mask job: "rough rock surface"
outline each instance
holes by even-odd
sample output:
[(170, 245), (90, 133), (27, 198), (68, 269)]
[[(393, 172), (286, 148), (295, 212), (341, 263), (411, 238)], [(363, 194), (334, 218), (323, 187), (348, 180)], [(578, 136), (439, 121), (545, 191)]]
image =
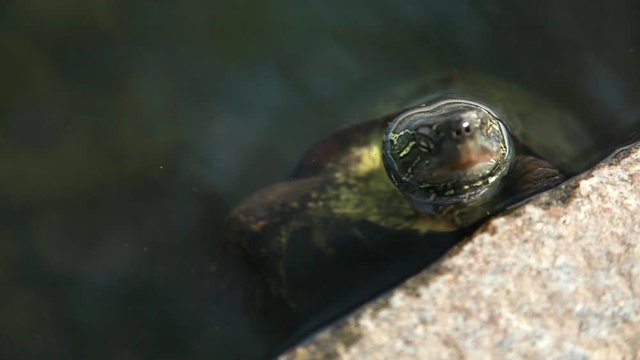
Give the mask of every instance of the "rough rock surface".
[(527, 204), (488, 222), (468, 241), (452, 251), (441, 261), (407, 281), (387, 295), (364, 306), (339, 324), (319, 333), (308, 342), (283, 355), (283, 359), (453, 359), (520, 358), (545, 359), (640, 359), (640, 145), (636, 145), (600, 165), (592, 171), (537, 197)]

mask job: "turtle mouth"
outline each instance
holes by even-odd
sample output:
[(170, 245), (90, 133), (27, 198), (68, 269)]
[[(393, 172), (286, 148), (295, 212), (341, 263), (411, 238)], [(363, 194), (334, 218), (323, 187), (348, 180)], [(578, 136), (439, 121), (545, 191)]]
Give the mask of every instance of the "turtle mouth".
[(443, 164), (424, 175), (422, 182), (436, 186), (442, 186), (448, 184), (456, 184), (462, 186), (470, 185), (489, 177), (498, 170), (499, 166), (503, 163), (504, 156), (496, 156), (498, 151), (473, 144), (466, 143), (458, 145), (458, 156), (454, 159)]
[(442, 170), (449, 173), (454, 177), (460, 179), (481, 177), (490, 173), (499, 164), (495, 156), (495, 152), (485, 148), (480, 149), (476, 149), (468, 144), (459, 146), (459, 158), (454, 161), (448, 163), (443, 166)]
[(446, 198), (461, 198), (469, 201), (489, 192), (494, 188), (494, 184), (507, 173), (510, 163), (510, 154), (504, 149), (493, 149), (475, 144), (464, 143), (458, 145), (458, 156), (450, 161), (443, 164), (424, 177), (420, 188), (425, 192), (430, 193), (432, 198), (447, 202)]
[(500, 166), (494, 166), (487, 169), (483, 166), (475, 165), (473, 168), (461, 171), (455, 180), (436, 183), (423, 184), (420, 188), (433, 194), (439, 196), (456, 196), (469, 195), (483, 193), (489, 189), (491, 185), (505, 173), (506, 169)]

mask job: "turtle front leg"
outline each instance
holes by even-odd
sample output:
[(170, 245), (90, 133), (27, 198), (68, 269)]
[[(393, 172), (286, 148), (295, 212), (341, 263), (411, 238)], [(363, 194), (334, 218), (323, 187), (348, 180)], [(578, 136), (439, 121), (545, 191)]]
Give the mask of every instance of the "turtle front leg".
[(451, 209), (451, 211), (443, 211), (444, 216), (448, 215), (453, 217), (455, 223), (460, 227), (471, 225), (491, 215), (507, 209), (519, 203), (536, 194), (549, 189), (561, 183), (567, 176), (548, 162), (537, 157), (526, 155), (520, 155), (516, 157), (512, 170), (506, 179), (499, 196), (492, 197), (483, 203), (477, 203), (472, 206), (464, 206)]
[(294, 307), (288, 288), (285, 262), (291, 234), (300, 229), (309, 225), (310, 220), (308, 204), (311, 194), (320, 190), (324, 179), (317, 177), (277, 183), (259, 191), (246, 199), (231, 212), (227, 220), (227, 248), (233, 253), (240, 256), (257, 272), (262, 276), (271, 296), (280, 297)]
[(566, 179), (566, 175), (557, 168), (545, 160), (537, 157), (525, 155), (516, 156), (516, 162), (512, 171), (514, 181), (511, 185), (514, 192), (520, 194), (520, 199), (525, 198), (548, 189), (557, 185)]

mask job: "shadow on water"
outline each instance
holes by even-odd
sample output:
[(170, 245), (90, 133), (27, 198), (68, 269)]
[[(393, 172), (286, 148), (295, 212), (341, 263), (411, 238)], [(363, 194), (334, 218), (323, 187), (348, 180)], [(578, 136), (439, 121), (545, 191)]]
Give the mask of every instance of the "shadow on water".
[[(245, 263), (222, 254), (224, 219), (232, 207), (254, 191), (285, 178), (308, 147), (342, 126), (396, 110), (393, 90), (416, 78), (459, 69), (490, 74), (548, 97), (580, 118), (583, 132), (594, 138), (574, 170), (584, 171), (618, 147), (638, 138), (640, 115), (640, 26), (640, 4), (636, 1), (598, 2), (568, 1), (545, 5), (535, 1), (407, 1), (373, 0), (362, 6), (335, 1), (146, 2), (65, 0), (61, 1), (11, 1), (0, 4), (0, 76), (4, 90), (0, 103), (0, 294), (0, 358), (213, 358), (247, 359), (267, 357), (435, 260), (463, 235), (441, 236), (426, 243), (408, 233), (393, 233), (358, 225), (360, 233), (340, 232), (334, 240), (342, 246), (336, 259), (302, 246), (311, 234), (297, 233), (287, 263), (294, 298), (307, 299), (293, 310), (278, 302), (258, 307), (248, 301), (254, 274)], [(368, 243), (350, 241), (364, 236)]]
[[(275, 354), (303, 339), (312, 332), (324, 325), (328, 325), (341, 314), (388, 289), (406, 277), (417, 272), (435, 261), (454, 245), (467, 235), (472, 229), (449, 233), (433, 233), (426, 236), (418, 236), (412, 232), (387, 231), (377, 228), (368, 229), (361, 227), (357, 236), (347, 233), (336, 239), (332, 239), (334, 243), (347, 245), (334, 248), (335, 253), (330, 256), (315, 253), (299, 243), (291, 251), (300, 257), (287, 263), (288, 268), (295, 272), (289, 285), (294, 291), (292, 298), (297, 302), (288, 328), (283, 333), (285, 342), (280, 342)], [(276, 323), (287, 318), (286, 313), (292, 310), (286, 308), (281, 313), (273, 317), (269, 324)], [(362, 244), (361, 238), (365, 238), (368, 243)]]

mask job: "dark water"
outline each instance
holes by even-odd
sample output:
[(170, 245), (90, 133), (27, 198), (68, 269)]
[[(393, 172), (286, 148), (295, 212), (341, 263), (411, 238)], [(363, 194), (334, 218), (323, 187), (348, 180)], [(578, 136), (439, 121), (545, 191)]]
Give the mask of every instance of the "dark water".
[[(431, 246), (413, 250), (393, 243), (376, 253), (362, 253), (313, 278), (304, 256), (291, 260), (302, 293), (323, 295), (323, 287), (343, 289), (343, 297), (320, 296), (296, 313), (278, 307), (262, 313), (241, 299), (232, 283), (250, 284), (243, 264), (219, 257), (224, 217), (234, 204), (258, 189), (286, 177), (306, 148), (341, 125), (382, 113), (390, 91), (420, 76), (460, 69), (491, 74), (546, 96), (579, 116), (586, 132), (597, 139), (576, 167), (584, 170), (618, 146), (636, 138), (640, 116), (640, 5), (637, 1), (595, 2), (570, 1), (545, 4), (535, 1), (373, 1), (346, 4), (338, 1), (213, 2), (195, 1), (31, 1), (4, 1), (0, 7), (0, 76), (3, 91), (0, 97), (0, 313), (0, 358), (114, 358), (125, 359), (258, 358), (276, 353), (298, 337), (434, 259), (451, 245), (449, 238), (435, 239)], [(343, 273), (370, 282), (320, 281), (330, 275), (339, 281)]]

